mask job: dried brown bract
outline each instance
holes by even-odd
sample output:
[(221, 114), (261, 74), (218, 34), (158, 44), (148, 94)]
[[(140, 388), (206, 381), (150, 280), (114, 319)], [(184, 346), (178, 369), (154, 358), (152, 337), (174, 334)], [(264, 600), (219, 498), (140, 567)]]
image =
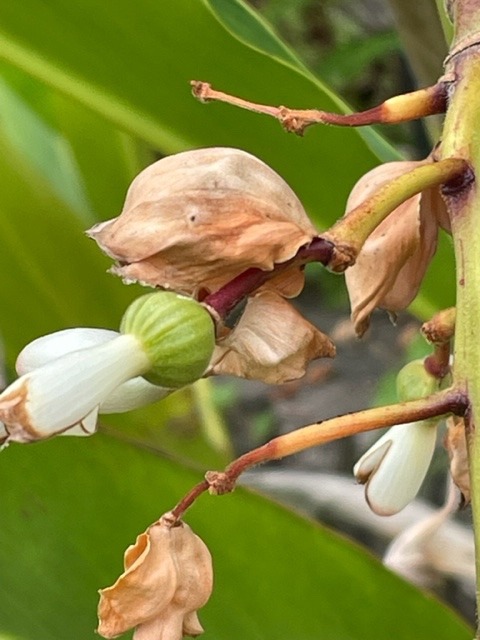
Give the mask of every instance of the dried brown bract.
[[(215, 291), (245, 270), (252, 267), (269, 270), (293, 257), (299, 248), (312, 240), (316, 232), (296, 195), (278, 174), (257, 158), (241, 150), (230, 148), (207, 148), (177, 154), (158, 161), (141, 172), (130, 186), (122, 213), (119, 217), (94, 226), (88, 233), (108, 255), (118, 261), (112, 271), (128, 281), (138, 281), (144, 284), (169, 289), (195, 296), (200, 290)], [(279, 290), (285, 295), (296, 295), (303, 287), (303, 272), (297, 267), (285, 271), (265, 286)]]
[[(416, 296), (430, 261), (436, 250), (439, 225), (448, 229), (448, 216), (438, 188), (426, 190), (407, 200), (394, 210), (369, 236), (359, 254), (355, 264), (346, 271), (346, 281), (351, 303), (352, 317), (357, 334), (361, 336), (368, 329), (370, 316), (375, 308), (382, 308), (394, 314), (406, 308)], [(431, 160), (417, 162), (394, 162), (381, 165), (363, 176), (353, 189), (347, 204), (347, 210), (352, 210), (359, 204), (387, 182)]]
[(135, 627), (134, 640), (179, 640), (184, 636), (196, 636), (203, 632), (196, 613), (207, 601), (212, 591), (213, 579), (211, 556), (203, 541), (182, 521), (172, 527), (169, 518), (165, 516), (138, 536), (135, 544), (127, 549), (124, 558), (125, 571), (112, 586), (100, 591), (98, 634), (105, 638), (113, 638)]
[(246, 378), (259, 379), (268, 383), (279, 384), (304, 376), (307, 364), (312, 360), (321, 357), (335, 357), (335, 347), (329, 338), (305, 319), (283, 298), (271, 291), (264, 291), (249, 299), (245, 310), (236, 327), (223, 338), (217, 341), (217, 345), (212, 358), (210, 372), (216, 375), (228, 374)]
[(471, 498), (470, 489), (470, 483), (469, 464), (467, 446), (464, 419), (452, 416), (447, 419), (447, 430), (444, 441), (444, 444), (449, 456), (450, 462), (450, 471), (453, 481), (460, 491), (462, 495), (462, 500), (464, 505), (468, 504)]

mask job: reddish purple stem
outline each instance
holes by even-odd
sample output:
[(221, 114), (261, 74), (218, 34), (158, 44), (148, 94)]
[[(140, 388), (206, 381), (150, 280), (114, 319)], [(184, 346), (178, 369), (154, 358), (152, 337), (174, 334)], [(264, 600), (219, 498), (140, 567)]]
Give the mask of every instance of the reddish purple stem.
[(272, 270), (266, 271), (256, 268), (250, 268), (240, 274), (217, 291), (205, 297), (202, 301), (215, 310), (221, 318), (225, 318), (243, 299), (279, 273), (294, 265), (301, 267), (309, 262), (319, 262), (324, 265), (328, 264), (332, 256), (333, 248), (332, 243), (320, 237), (316, 237), (308, 244), (300, 248), (295, 256), (284, 263), (276, 264)]

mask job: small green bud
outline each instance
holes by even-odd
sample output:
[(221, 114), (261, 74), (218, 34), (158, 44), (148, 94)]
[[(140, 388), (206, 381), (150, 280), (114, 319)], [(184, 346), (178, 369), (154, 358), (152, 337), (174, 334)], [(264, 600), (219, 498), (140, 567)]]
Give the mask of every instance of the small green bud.
[(155, 384), (170, 388), (179, 388), (200, 379), (209, 364), (215, 345), (215, 337), (213, 320), (205, 308), (193, 299), (171, 292), (161, 291), (142, 296), (134, 301), (127, 309), (122, 319), (120, 331), (125, 334), (132, 334), (137, 337), (143, 346), (152, 364), (152, 368), (144, 377)]
[(407, 401), (421, 399), (438, 391), (443, 387), (443, 383), (445, 379), (441, 380), (428, 372), (425, 368), (423, 359), (419, 359), (409, 363), (402, 368), (398, 374), (396, 383), (398, 400), (402, 402)]

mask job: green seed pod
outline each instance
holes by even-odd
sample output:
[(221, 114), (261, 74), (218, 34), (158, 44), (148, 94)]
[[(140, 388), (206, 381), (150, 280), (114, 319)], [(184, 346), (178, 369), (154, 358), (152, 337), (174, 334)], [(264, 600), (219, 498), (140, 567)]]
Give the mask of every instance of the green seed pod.
[(419, 359), (411, 362), (404, 366), (398, 374), (396, 383), (398, 400), (402, 402), (407, 401), (420, 399), (432, 394), (440, 389), (440, 380), (429, 373), (425, 368), (423, 360)]
[(200, 379), (209, 364), (215, 344), (214, 324), (212, 318), (204, 307), (194, 300), (172, 292), (161, 291), (142, 296), (134, 301), (127, 309), (122, 319), (120, 331), (125, 334), (132, 334), (139, 339), (152, 363), (152, 369), (144, 376), (153, 383), (169, 388), (179, 388)]

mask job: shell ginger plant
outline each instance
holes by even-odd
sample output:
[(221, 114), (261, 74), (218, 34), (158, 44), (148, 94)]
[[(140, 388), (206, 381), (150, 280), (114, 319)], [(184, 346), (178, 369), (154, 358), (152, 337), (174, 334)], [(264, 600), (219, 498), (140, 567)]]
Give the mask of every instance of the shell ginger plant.
[(477, 572), (480, 576), (480, 447), (475, 425), (480, 423), (480, 302), (480, 203), (477, 185), (480, 163), (479, 141), (476, 130), (480, 115), (480, 8), (475, 1), (458, 0), (448, 3), (455, 34), (442, 77), (434, 86), (394, 98), (367, 112), (347, 115), (260, 105), (216, 91), (206, 82), (193, 81), (194, 95), (202, 101), (218, 100), (279, 119), (287, 130), (299, 134), (316, 123), (349, 126), (399, 122), (445, 113), (442, 137), (426, 160), (388, 163), (366, 174), (353, 188), (343, 217), (327, 230), (316, 230), (296, 195), (278, 174), (257, 158), (241, 150), (219, 147), (190, 151), (167, 157), (146, 168), (131, 184), (121, 216), (93, 226), (87, 233), (114, 262), (111, 271), (128, 283), (137, 282), (156, 290), (136, 299), (125, 311), (118, 331), (89, 328), (67, 329), (35, 339), (20, 352), (15, 366), (19, 377), (0, 394), (0, 440), (3, 446), (40, 441), (59, 435), (90, 436), (96, 432), (99, 414), (126, 411), (163, 399), (204, 377), (226, 374), (277, 384), (301, 377), (312, 359), (335, 356), (333, 341), (309, 322), (288, 302), (302, 290), (305, 264), (315, 262), (346, 277), (355, 329), (359, 337), (367, 331), (372, 310), (379, 307), (395, 315), (414, 300), (436, 247), (440, 228), (451, 234), (455, 249), (457, 281), (457, 308), (442, 310), (421, 328), (432, 350), (425, 360), (410, 362), (397, 376), (398, 403), (323, 420), (280, 436), (232, 461), (224, 470), (212, 470), (144, 531), (124, 553), (124, 571), (112, 586), (100, 590), (98, 634), (111, 639), (133, 628), (135, 640), (175, 640), (203, 632), (197, 612), (207, 602), (213, 587), (212, 557), (206, 546), (184, 520), (186, 512), (203, 493), (220, 495), (232, 492), (240, 475), (250, 467), (360, 432), (392, 427), (360, 458), (353, 471), (364, 487), (370, 509), (383, 516), (397, 513), (415, 497), (431, 461), (439, 423), (447, 418), (452, 475), (466, 501), (472, 502), (477, 551)]

